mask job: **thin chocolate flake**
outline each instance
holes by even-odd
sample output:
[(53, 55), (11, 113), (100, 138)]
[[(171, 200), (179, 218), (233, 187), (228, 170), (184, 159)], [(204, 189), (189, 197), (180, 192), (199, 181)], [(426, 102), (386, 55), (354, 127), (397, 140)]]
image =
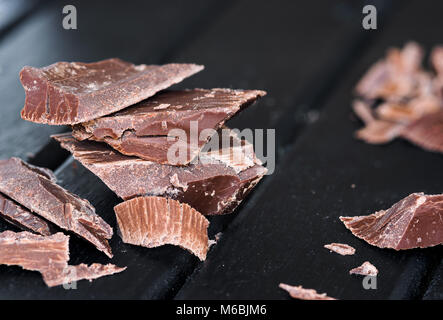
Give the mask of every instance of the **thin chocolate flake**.
[[(422, 49), (414, 43), (408, 43), (403, 50), (391, 49), (385, 60), (379, 62), (372, 68), (368, 72), (357, 86), (357, 92), (364, 100), (355, 100), (353, 106), (354, 111), (363, 121), (366, 126), (356, 132), (356, 137), (369, 143), (376, 144), (386, 143), (398, 137), (403, 138), (429, 151), (438, 152), (443, 152), (443, 66), (443, 47), (435, 47), (431, 53), (431, 62), (437, 74), (421, 70)], [(369, 103), (374, 104), (376, 98), (382, 98), (383, 102), (375, 107), (374, 111)]]
[(40, 272), (46, 285), (51, 287), (84, 279), (90, 280), (120, 272), (126, 269), (117, 267), (111, 264), (106, 265), (96, 264), (89, 266), (82, 264), (74, 266), (68, 265), (69, 255), (69, 237), (60, 232), (50, 236), (37, 235), (27, 232), (16, 233), (11, 231), (6, 231), (0, 234), (0, 264), (21, 266), (24, 270), (36, 271)]
[[(148, 160), (164, 164), (181, 165), (187, 164), (195, 158), (211, 136), (203, 136), (203, 130), (212, 129), (217, 131), (228, 119), (266, 93), (258, 90), (204, 89), (192, 89), (194, 90), (174, 91), (164, 92), (117, 113), (74, 126), (72, 135), (79, 140), (85, 140), (104, 141), (115, 149), (124, 154), (136, 156)], [(179, 141), (188, 149), (185, 157), (171, 161), (168, 157), (168, 149)], [(186, 135), (177, 137), (167, 135), (174, 129), (180, 129)], [(196, 141), (189, 141), (194, 133)]]
[(353, 104), (353, 110), (361, 120), (365, 123), (365, 127), (359, 130), (355, 133), (356, 137), (367, 142), (367, 143), (376, 144), (386, 143), (391, 141), (400, 135), (404, 128), (404, 124), (392, 122), (391, 121), (379, 120), (375, 118), (370, 105), (362, 101), (357, 100)]
[(167, 244), (179, 246), (189, 251), (198, 257), (202, 261), (206, 259), (209, 243), (207, 231), (209, 224), (208, 220), (200, 213), (188, 205), (174, 200), (161, 197), (139, 197), (124, 202), (114, 207), (119, 228), (123, 242), (150, 248), (161, 246)]
[(323, 246), (328, 249), (332, 252), (339, 253), (337, 254), (344, 255), (354, 255), (356, 251), (355, 248), (352, 247), (346, 244), (338, 243), (331, 243)]
[(279, 287), (282, 289), (288, 292), (292, 298), (298, 299), (301, 300), (337, 300), (334, 298), (330, 297), (325, 293), (319, 294), (316, 290), (312, 289), (306, 289), (301, 286), (293, 286), (281, 283), (280, 282)]
[(370, 262), (366, 261), (361, 266), (354, 268), (349, 271), (350, 274), (354, 274), (368, 276), (377, 276), (378, 274), (378, 269), (373, 265)]
[(435, 113), (427, 115), (413, 122), (409, 125), (401, 132), (401, 136), (405, 139), (416, 145), (421, 147), (426, 150), (434, 152), (438, 152), (443, 153), (443, 109), (442, 111)]
[(403, 49), (392, 48), (388, 50), (386, 58), (376, 63), (365, 75), (356, 86), (356, 90), (359, 95), (367, 99), (374, 99), (381, 98), (392, 101), (398, 101), (405, 97), (414, 95), (420, 88), (420, 83), (417, 74), (422, 72), (421, 67), (423, 53), (423, 49), (416, 43), (410, 42), (405, 45)]
[(59, 62), (43, 68), (24, 67), (20, 73), (20, 79), (26, 94), (25, 105), (21, 113), (22, 118), (29, 121), (53, 125), (74, 124), (92, 120), (102, 116), (107, 115), (139, 102), (202, 70), (203, 66), (192, 64), (168, 64), (160, 66), (154, 65), (136, 65), (117, 59), (110, 59), (92, 63), (69, 62)]
[(41, 170), (30, 169), (29, 165), (17, 158), (10, 158), (9, 160), (0, 160), (0, 192), (12, 199), (32, 212), (42, 217), (60, 227), (64, 229), (75, 233), (90, 242), (110, 257), (112, 257), (111, 249), (108, 243), (108, 239), (112, 237), (113, 231), (111, 227), (99, 216), (95, 212), (94, 207), (86, 200), (80, 198), (64, 189), (56, 184), (45, 175), (41, 175)]
[(43, 235), (51, 235), (51, 229), (48, 223), (43, 219), (17, 204), (0, 193), (0, 216), (10, 223), (16, 226), (25, 231), (31, 231)]
[[(203, 151), (196, 162), (182, 167), (162, 164), (142, 159), (124, 155), (115, 151), (105, 144), (91, 141), (79, 141), (74, 139), (70, 133), (53, 136), (62, 146), (73, 154), (74, 158), (81, 162), (84, 166), (96, 175), (113, 191), (120, 197), (126, 200), (139, 196), (151, 195), (169, 197), (188, 204), (205, 215), (231, 213), (247, 195), (250, 190), (259, 182), (267, 170), (261, 164), (254, 154), (247, 151), (252, 149), (250, 144), (244, 143), (241, 147), (231, 146), (219, 153), (212, 150)], [(236, 153), (232, 159), (222, 155)]]
[(438, 245), (443, 243), (443, 194), (437, 195), (425, 195), (422, 193), (414, 193), (403, 199), (395, 204), (388, 210), (383, 210), (367, 216), (345, 217), (340, 217), (340, 219), (351, 232), (356, 236), (364, 240), (370, 244), (382, 248), (391, 248), (397, 250), (417, 248), (424, 248)]

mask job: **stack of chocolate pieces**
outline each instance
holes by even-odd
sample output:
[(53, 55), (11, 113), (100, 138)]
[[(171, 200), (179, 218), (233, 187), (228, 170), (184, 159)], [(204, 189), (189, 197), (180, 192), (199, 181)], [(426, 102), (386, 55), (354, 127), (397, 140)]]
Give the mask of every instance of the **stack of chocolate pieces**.
[(376, 144), (381, 144), (389, 142), (398, 137), (405, 139), (429, 151), (443, 153), (443, 47), (438, 46), (433, 49), (430, 56), (430, 63), (434, 69), (431, 73), (422, 67), (424, 51), (418, 44), (411, 42), (405, 45), (403, 49), (392, 48), (388, 52), (386, 58), (381, 60), (371, 67), (357, 85), (356, 90), (359, 97), (354, 103), (353, 109), (366, 125), (357, 132), (355, 136), (369, 143)]
[(72, 132), (53, 136), (63, 147), (71, 152), (75, 159), (96, 175), (124, 201), (115, 208), (121, 236), (124, 242), (149, 247), (153, 247), (168, 243), (178, 245), (191, 251), (201, 259), (205, 259), (209, 244), (207, 233), (208, 221), (203, 215), (218, 215), (232, 212), (268, 171), (255, 156), (252, 145), (224, 125), (226, 121), (266, 93), (258, 90), (206, 89), (195, 89), (175, 91), (164, 91), (170, 86), (202, 70), (203, 66), (191, 64), (170, 64), (159, 66), (135, 65), (115, 58), (94, 63), (73, 63), (61, 62), (42, 68), (24, 67), (19, 76), (26, 93), (25, 105), (21, 113), (23, 119), (38, 123), (54, 125), (71, 125)]

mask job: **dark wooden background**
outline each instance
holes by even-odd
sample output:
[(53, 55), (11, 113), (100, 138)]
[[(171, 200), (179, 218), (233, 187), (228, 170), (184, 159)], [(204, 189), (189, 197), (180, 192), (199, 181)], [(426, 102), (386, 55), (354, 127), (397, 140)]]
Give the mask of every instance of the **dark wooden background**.
[[(375, 248), (352, 236), (337, 219), (341, 215), (362, 215), (386, 208), (411, 192), (442, 193), (442, 155), (425, 152), (403, 141), (396, 141), (385, 146), (370, 146), (354, 139), (353, 132), (362, 125), (351, 113), (352, 88), (367, 68), (383, 55), (389, 46), (400, 46), (409, 40), (417, 40), (428, 49), (443, 41), (443, 2), (427, 0), (371, 0), (378, 10), (378, 31), (364, 31), (361, 26), (363, 0), (255, 1), (251, 0), (229, 1), (202, 0), (180, 1), (53, 1), (7, 0), (0, 3), (0, 159), (18, 155), (29, 162), (54, 169), (62, 186), (90, 200), (102, 217), (114, 227), (116, 223), (112, 207), (120, 200), (102, 183), (49, 139), (50, 134), (68, 130), (63, 127), (40, 126), (21, 120), (19, 114), (24, 101), (24, 93), (17, 74), (24, 65), (43, 66), (58, 61), (93, 61), (115, 56), (136, 63), (195, 62), (206, 66), (206, 70), (175, 87), (225, 87), (267, 90), (269, 95), (228, 123), (230, 127), (241, 128), (275, 128), (277, 137), (277, 167), (274, 174), (266, 177), (236, 212), (228, 216), (211, 218), (210, 236), (222, 231), (222, 237), (203, 263), (185, 251), (171, 246), (149, 249), (123, 244), (117, 235), (110, 241), (115, 255), (111, 262), (129, 268), (124, 273), (91, 282), (80, 281), (76, 290), (46, 288), (39, 274), (16, 267), (0, 266), (0, 299), (28, 298), (93, 299), (103, 298), (146, 299), (289, 299), (288, 294), (277, 287), (280, 282), (309, 287), (341, 299), (443, 299), (443, 267), (441, 247), (400, 252)], [(71, 263), (109, 262), (105, 256), (83, 241), (71, 236)], [(376, 290), (363, 290), (360, 277), (348, 276), (348, 269), (370, 260), (380, 271)], [(75, 4), (78, 14), (78, 30), (63, 30), (62, 25), (62, 7), (67, 4)], [(322, 245), (332, 242), (346, 242), (358, 249), (355, 256), (343, 257), (325, 250)], [(11, 227), (0, 220), (0, 232)]]

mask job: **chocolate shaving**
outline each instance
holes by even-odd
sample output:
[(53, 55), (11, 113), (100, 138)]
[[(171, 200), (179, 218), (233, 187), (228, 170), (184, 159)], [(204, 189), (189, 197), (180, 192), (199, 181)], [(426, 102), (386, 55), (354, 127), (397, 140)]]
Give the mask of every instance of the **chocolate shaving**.
[(32, 212), (40, 216), (66, 230), (71, 231), (82, 237), (93, 244), (100, 250), (110, 257), (112, 257), (111, 249), (107, 240), (111, 238), (113, 233), (112, 228), (99, 216), (95, 212), (94, 208), (87, 200), (82, 199), (59, 186), (49, 179), (47, 175), (43, 175), (41, 169), (35, 169), (17, 158), (10, 158), (9, 160), (0, 160), (0, 192), (12, 199)]
[(17, 204), (0, 193), (0, 216), (10, 223), (25, 231), (31, 231), (43, 235), (51, 235), (51, 229), (48, 223), (43, 219)]
[(345, 217), (340, 217), (340, 219), (351, 232), (356, 236), (364, 240), (370, 244), (382, 248), (391, 248), (396, 250), (431, 247), (443, 243), (443, 194), (437, 195), (425, 195), (422, 193), (414, 193), (403, 199), (395, 204), (388, 210), (383, 210), (367, 216)]
[[(205, 151), (200, 154), (196, 162), (184, 167), (167, 165), (163, 165), (158, 163), (124, 155), (101, 143), (90, 141), (79, 141), (75, 139), (69, 133), (52, 136), (60, 142), (62, 147), (70, 151), (76, 159), (97, 176), (113, 191), (120, 197), (126, 200), (139, 196), (150, 195), (169, 197), (188, 204), (203, 214), (222, 214), (232, 212), (260, 180), (267, 171), (253, 153), (248, 152), (252, 146), (246, 142), (239, 147), (231, 146), (219, 152), (212, 150)], [(233, 154), (237, 155), (233, 158), (225, 157), (222, 160), (220, 154)]]
[[(240, 110), (253, 102), (260, 96), (264, 96), (266, 92), (255, 90), (207, 89), (192, 89), (194, 90), (174, 91), (164, 92), (117, 113), (74, 126), (72, 135), (79, 140), (85, 140), (104, 141), (123, 154), (136, 156), (148, 160), (164, 164), (181, 165), (187, 164), (195, 158), (211, 136), (205, 134), (204, 130), (212, 129), (217, 130), (230, 118)], [(168, 150), (176, 143), (182, 143), (187, 152), (177, 159), (168, 159)], [(183, 135), (175, 136), (170, 132), (175, 129), (182, 130)]]
[(201, 260), (205, 260), (208, 249), (208, 236), (207, 231), (209, 224), (208, 220), (200, 213), (188, 205), (174, 200), (161, 197), (139, 197), (124, 202), (114, 207), (119, 228), (123, 242), (150, 248), (161, 246), (167, 244), (179, 246), (189, 251), (195, 255)]
[[(387, 143), (398, 137), (403, 138), (429, 151), (438, 152), (443, 152), (443, 126), (442, 122), (443, 104), (443, 47), (434, 48), (431, 54), (431, 62), (437, 72), (435, 76), (421, 69), (422, 49), (414, 43), (408, 43), (403, 50), (393, 49), (389, 51), (386, 59), (377, 63), (374, 67), (370, 69), (357, 86), (357, 93), (367, 101), (359, 100), (354, 101), (353, 107), (354, 111), (366, 125), (356, 132), (356, 137), (369, 143), (376, 144)], [(385, 100), (373, 110), (368, 101), (380, 98)]]
[(75, 124), (95, 119), (102, 116), (107, 115), (139, 102), (172, 85), (202, 70), (203, 66), (191, 64), (168, 64), (160, 66), (154, 65), (136, 65), (117, 59), (109, 59), (93, 63), (69, 62), (59, 62), (42, 68), (24, 67), (20, 73), (20, 79), (26, 94), (25, 105), (21, 113), (22, 118), (29, 121), (54, 125)]
[(292, 298), (303, 300), (337, 300), (334, 298), (330, 297), (325, 293), (319, 294), (316, 290), (312, 289), (306, 289), (301, 286), (293, 286), (281, 283), (280, 282), (279, 287), (282, 289), (288, 292)]
[(23, 232), (17, 233), (10, 231), (6, 231), (0, 234), (0, 264), (21, 266), (24, 270), (38, 271), (42, 274), (43, 279), (47, 286), (51, 287), (84, 279), (90, 280), (120, 272), (126, 269), (117, 267), (111, 264), (106, 265), (96, 264), (89, 266), (82, 264), (74, 266), (68, 265), (69, 255), (69, 236), (59, 233), (49, 236), (36, 235), (28, 232)]
[(401, 136), (411, 142), (421, 147), (426, 150), (434, 152), (438, 152), (443, 153), (443, 110), (437, 113), (429, 114), (413, 122), (409, 125), (401, 132)]
[(328, 249), (332, 252), (339, 253), (337, 254), (344, 255), (354, 255), (356, 250), (352, 247), (346, 244), (338, 243), (331, 243), (323, 246)]
[(367, 276), (377, 276), (378, 274), (378, 269), (373, 265), (370, 262), (366, 261), (361, 266), (354, 268), (349, 271), (350, 274), (355, 274)]

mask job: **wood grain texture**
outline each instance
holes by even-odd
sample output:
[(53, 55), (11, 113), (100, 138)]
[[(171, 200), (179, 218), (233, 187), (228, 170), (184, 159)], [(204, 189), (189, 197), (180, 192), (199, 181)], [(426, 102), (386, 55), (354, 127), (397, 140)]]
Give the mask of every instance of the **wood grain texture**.
[[(428, 269), (441, 257), (441, 247), (399, 252), (375, 248), (356, 238), (338, 220), (339, 215), (364, 215), (380, 209), (388, 208), (395, 202), (413, 192), (441, 193), (441, 182), (443, 178), (441, 156), (419, 150), (405, 142), (397, 141), (383, 147), (367, 145), (354, 139), (352, 134), (360, 124), (352, 120), (351, 103), (353, 87), (368, 67), (383, 55), (388, 46), (403, 44), (406, 40), (415, 39), (428, 47), (440, 41), (439, 28), (442, 22), (433, 4), (412, 0), (407, 6), (395, 12), (389, 25), (384, 26), (383, 32), (353, 65), (342, 70), (342, 79), (323, 107), (319, 120), (307, 128), (290, 150), (261, 195), (252, 206), (243, 211), (226, 230), (218, 244), (209, 254), (206, 262), (190, 278), (175, 298), (181, 299), (216, 298), (283, 299), (289, 297), (277, 287), (280, 282), (312, 288), (340, 299), (377, 299), (392, 298), (396, 299), (420, 297), (423, 283)], [(379, 270), (377, 290), (364, 290), (361, 278), (348, 275), (348, 270), (364, 261), (371, 261)], [(346, 243), (357, 249), (355, 256), (343, 257), (329, 253), (322, 245), (332, 242)], [(422, 22), (418, 25), (411, 23), (411, 17)]]

